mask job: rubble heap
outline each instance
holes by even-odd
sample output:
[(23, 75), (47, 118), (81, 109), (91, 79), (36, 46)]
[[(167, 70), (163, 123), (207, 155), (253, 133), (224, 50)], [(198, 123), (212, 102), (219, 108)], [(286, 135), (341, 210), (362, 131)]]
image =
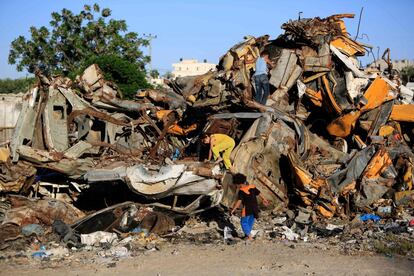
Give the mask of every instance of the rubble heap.
[[(235, 171), (245, 174), (271, 203), (271, 208), (281, 212), (291, 209), (315, 221), (336, 216), (345, 219), (353, 219), (357, 213), (381, 213), (398, 217), (399, 211), (413, 203), (413, 131), (414, 113), (413, 92), (402, 85), (398, 73), (391, 69), (385, 72), (369, 73), (360, 69), (357, 57), (366, 54), (368, 46), (351, 39), (342, 18), (353, 18), (349, 13), (324, 18), (302, 19), (282, 24), (283, 34), (271, 41), (268, 35), (257, 37), (248, 36), (221, 57), (217, 70), (199, 76), (178, 78), (167, 82), (169, 89), (137, 91), (136, 100), (124, 100), (120, 91), (115, 84), (105, 80), (98, 66), (92, 65), (74, 81), (63, 77), (38, 75), (38, 82), (25, 96), (22, 111), (9, 147), (0, 150), (0, 191), (5, 194), (16, 193), (33, 197), (58, 197), (75, 205), (78, 197), (92, 186), (103, 186), (113, 182), (122, 182), (146, 204), (186, 214), (197, 213), (218, 205), (229, 207), (235, 199), (236, 189), (231, 184), (231, 174), (215, 163), (204, 162), (207, 150), (200, 140), (201, 134), (224, 133), (235, 139), (236, 145), (231, 157)], [(251, 79), (256, 60), (262, 50), (266, 50), (273, 64), (269, 72), (271, 94), (265, 106), (253, 101), (254, 89)], [(49, 173), (59, 173), (58, 181), (52, 182), (44, 180)]]

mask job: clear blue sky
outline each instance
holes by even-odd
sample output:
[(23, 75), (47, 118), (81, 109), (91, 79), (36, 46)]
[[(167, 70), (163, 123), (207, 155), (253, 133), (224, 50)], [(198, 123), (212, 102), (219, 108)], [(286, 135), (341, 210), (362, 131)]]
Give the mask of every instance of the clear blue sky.
[[(258, 35), (269, 34), (273, 39), (281, 33), (280, 25), (290, 19), (296, 19), (299, 11), (303, 12), (302, 17), (326, 16), (339, 13), (356, 13), (356, 19), (346, 19), (347, 29), (354, 36), (356, 32), (359, 12), (363, 5), (364, 9), (360, 32), (368, 35), (369, 41), (365, 37), (362, 41), (381, 48), (381, 55), (386, 47), (391, 48), (392, 59), (414, 58), (414, 47), (413, 22), (414, 0), (314, 0), (289, 0), (279, 1), (275, 0), (253, 1), (242, 0), (238, 1), (220, 0), (150, 0), (144, 1), (122, 0), (91, 1), (67, 0), (0, 0), (0, 78), (26, 76), (25, 72), (17, 72), (14, 66), (8, 64), (7, 59), (11, 41), (19, 35), (28, 36), (29, 26), (48, 26), (51, 12), (67, 8), (76, 12), (80, 11), (85, 3), (92, 4), (96, 2), (102, 7), (109, 7), (112, 11), (112, 18), (125, 19), (131, 32), (156, 34), (158, 38), (153, 41), (153, 67), (163, 73), (168, 70), (172, 70), (171, 64), (178, 61), (180, 57), (187, 58), (206, 59), (210, 62), (217, 63), (219, 58), (233, 45), (242, 39), (244, 35)], [(369, 61), (364, 58), (363, 63)]]

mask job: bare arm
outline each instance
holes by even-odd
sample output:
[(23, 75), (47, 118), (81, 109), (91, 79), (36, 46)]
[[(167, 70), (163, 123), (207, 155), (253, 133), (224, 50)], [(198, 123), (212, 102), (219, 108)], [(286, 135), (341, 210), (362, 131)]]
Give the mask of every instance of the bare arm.
[(210, 145), (208, 157), (208, 161), (210, 161), (212, 156), (212, 143), (210, 140)]
[(267, 64), (269, 65), (269, 66), (271, 70), (274, 66), (273, 62), (271, 61), (269, 57), (265, 57), (264, 59)]
[(269, 205), (269, 201), (265, 198), (261, 195), (263, 194), (259, 194), (259, 197), (262, 201), (265, 206), (268, 206)]
[(215, 164), (218, 164), (223, 160), (221, 156), (220, 156), (216, 159)]
[(235, 210), (236, 210), (240, 207), (241, 203), (241, 200), (237, 200), (234, 205), (230, 212), (230, 214), (233, 214)]

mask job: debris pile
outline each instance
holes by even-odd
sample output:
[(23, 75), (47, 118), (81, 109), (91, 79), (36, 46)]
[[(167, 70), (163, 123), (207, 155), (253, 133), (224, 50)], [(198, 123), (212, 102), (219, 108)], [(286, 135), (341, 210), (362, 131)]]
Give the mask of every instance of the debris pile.
[[(167, 81), (169, 89), (137, 91), (136, 100), (125, 100), (116, 85), (106, 80), (97, 65), (90, 66), (74, 81), (62, 77), (37, 74), (38, 82), (25, 96), (23, 106), (10, 146), (0, 149), (0, 191), (4, 194), (14, 193), (37, 198), (55, 198), (63, 201), (39, 201), (16, 205), (22, 198), (8, 195), (3, 202), (13, 202), (2, 214), (2, 226), (13, 224), (20, 227), (40, 223), (51, 226), (50, 212), (44, 213), (42, 208), (62, 203), (67, 210), (79, 215), (82, 211), (67, 206), (77, 205), (81, 197), (97, 187), (109, 190), (115, 182), (128, 188), (120, 198), (115, 205), (74, 222), (72, 216), (60, 214), (52, 218), (61, 220), (54, 227), (62, 240), (74, 246), (78, 243), (93, 245), (114, 237), (104, 233), (109, 232), (121, 235), (136, 231), (164, 234), (173, 229), (175, 222), (169, 217), (152, 209), (166, 210), (185, 215), (198, 213), (216, 206), (230, 207), (238, 194), (232, 182), (232, 174), (220, 164), (205, 161), (209, 150), (202, 142), (203, 134), (226, 134), (237, 142), (231, 155), (232, 171), (245, 174), (249, 182), (255, 184), (269, 202), (274, 214), (293, 213), (293, 221), (303, 226), (335, 217), (350, 221), (360, 214), (376, 214), (385, 219), (401, 219), (401, 211), (413, 216), (413, 133), (414, 111), (413, 92), (402, 85), (398, 73), (390, 68), (384, 72), (366, 72), (360, 68), (357, 57), (365, 55), (370, 47), (352, 39), (346, 29), (343, 18), (352, 18), (351, 13), (327, 17), (290, 21), (282, 25), (284, 33), (272, 41), (268, 35), (258, 37), (248, 36), (222, 56), (216, 70), (203, 75), (179, 78)], [(256, 61), (263, 51), (267, 51), (271, 64), (269, 71), (270, 95), (265, 104), (255, 103), (252, 77)], [(300, 237), (286, 225), (278, 226), (281, 233), (294, 239)], [(26, 209), (23, 217), (17, 207)], [(5, 234), (9, 228), (3, 226), (0, 231)], [(132, 199), (131, 194), (137, 203), (125, 202)]]

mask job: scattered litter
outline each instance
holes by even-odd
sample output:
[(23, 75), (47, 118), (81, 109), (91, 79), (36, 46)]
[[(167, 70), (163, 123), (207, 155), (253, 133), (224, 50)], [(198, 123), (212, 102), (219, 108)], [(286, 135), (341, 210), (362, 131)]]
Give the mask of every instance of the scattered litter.
[(295, 233), (289, 228), (286, 226), (282, 226), (280, 229), (280, 234), (282, 234), (284, 238), (291, 241), (298, 240), (300, 236), (299, 234)]
[(360, 216), (360, 220), (364, 222), (370, 220), (371, 220), (375, 222), (377, 222), (381, 220), (382, 219), (378, 216), (373, 214), (364, 214)]
[(90, 234), (81, 234), (81, 243), (85, 245), (98, 246), (106, 243), (111, 244), (115, 242), (118, 238), (116, 234), (102, 231), (98, 231)]
[(98, 253), (101, 257), (105, 257), (122, 258), (126, 258), (130, 256), (130, 254), (127, 248), (123, 246), (117, 246), (105, 251), (102, 251)]
[(24, 236), (29, 236), (33, 234), (40, 236), (44, 234), (44, 230), (41, 225), (35, 224), (31, 224), (23, 226), (21, 231)]

